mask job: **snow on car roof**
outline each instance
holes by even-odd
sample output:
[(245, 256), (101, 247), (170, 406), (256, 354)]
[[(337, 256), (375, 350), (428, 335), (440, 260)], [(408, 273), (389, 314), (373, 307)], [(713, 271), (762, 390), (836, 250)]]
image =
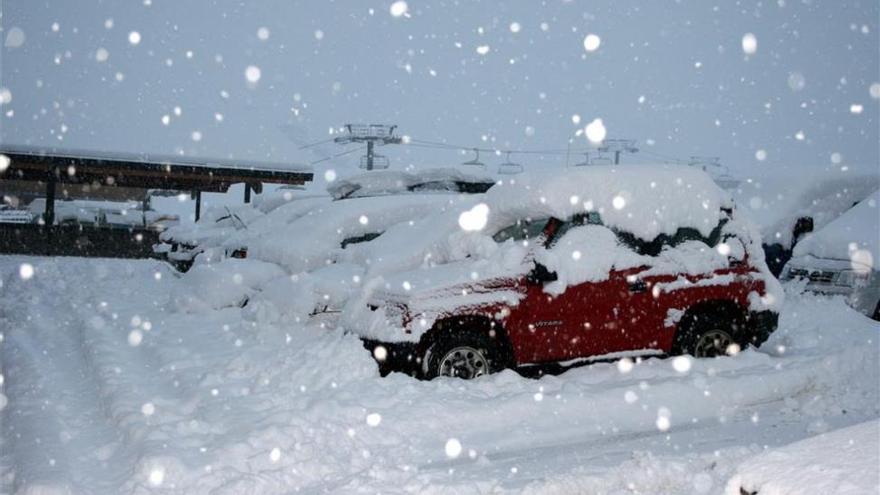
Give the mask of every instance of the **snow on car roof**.
[(760, 227), (762, 238), (766, 244), (779, 243), (788, 248), (792, 243), (793, 228), (798, 219), (804, 217), (812, 218), (814, 230), (818, 230), (880, 187), (880, 176), (876, 169), (847, 166), (830, 168), (821, 172), (806, 174), (771, 174), (743, 181), (732, 193), (742, 211)]
[(479, 185), (482, 193), (494, 184), (495, 180), (490, 176), (477, 170), (465, 170), (460, 167), (444, 167), (419, 170), (402, 171), (398, 170), (376, 170), (336, 180), (327, 187), (327, 191), (336, 199), (397, 194), (409, 191), (424, 185), (430, 190), (429, 184), (444, 185), (448, 186), (445, 190), (458, 191), (462, 184)]
[(691, 227), (708, 236), (718, 224), (723, 208), (731, 208), (733, 204), (728, 193), (715, 184), (709, 175), (695, 168), (677, 165), (627, 165), (623, 166), (592, 166), (558, 172), (523, 175), (501, 182), (487, 192), (488, 218), (486, 229), (497, 229), (519, 219), (552, 216), (564, 218), (587, 211), (598, 211), (604, 224), (630, 233), (642, 239), (651, 240), (660, 234), (674, 234), (680, 227)]
[(849, 260), (854, 264), (865, 265), (868, 269), (872, 269), (880, 258), (880, 217), (878, 213), (878, 202), (880, 202), (880, 189), (820, 230), (810, 234), (796, 245), (793, 252), (795, 256), (811, 255), (818, 258)]
[(311, 210), (330, 203), (330, 197), (326, 196), (315, 196), (301, 197), (291, 200), (248, 223), (245, 229), (236, 231), (221, 244), (228, 248), (238, 248), (246, 246), (262, 235), (270, 234), (283, 228), (288, 224), (305, 215)]
[(482, 193), (472, 195), (450, 195), (448, 207), (424, 216), (391, 226), (386, 232), (371, 242), (351, 245), (340, 258), (344, 261), (356, 262), (366, 267), (368, 275), (376, 275), (412, 269), (424, 264), (432, 264), (443, 263), (462, 255), (454, 252), (458, 246), (449, 239), (454, 233), (462, 231), (458, 221), (458, 215), (486, 199)]
[(403, 195), (347, 199), (319, 206), (279, 230), (255, 240), (250, 244), (248, 256), (280, 264), (293, 273), (316, 268), (330, 260), (332, 250), (339, 249), (342, 241), (347, 238), (382, 232), (394, 224), (423, 216), (446, 207), (451, 201), (449, 195), (410, 195)]

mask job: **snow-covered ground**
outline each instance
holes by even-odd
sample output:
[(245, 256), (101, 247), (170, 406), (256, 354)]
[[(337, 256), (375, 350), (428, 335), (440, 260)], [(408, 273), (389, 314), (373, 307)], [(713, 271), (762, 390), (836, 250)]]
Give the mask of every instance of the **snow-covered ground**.
[[(181, 281), (167, 265), (153, 261), (0, 257), (0, 410), (0, 493), (513, 493), (723, 493), (731, 482), (770, 483), (775, 471), (755, 471), (756, 457), (809, 437), (868, 422), (856, 440), (870, 467), (880, 459), (876, 422), (880, 413), (880, 325), (848, 309), (842, 300), (789, 293), (778, 330), (760, 351), (749, 350), (734, 357), (698, 361), (682, 358), (596, 364), (533, 380), (508, 371), (469, 382), (445, 378), (423, 383), (399, 374), (380, 379), (375, 363), (356, 337), (318, 325), (256, 323), (247, 309), (229, 308), (191, 313), (179, 311), (174, 299)], [(860, 470), (863, 486), (880, 487), (877, 470)]]

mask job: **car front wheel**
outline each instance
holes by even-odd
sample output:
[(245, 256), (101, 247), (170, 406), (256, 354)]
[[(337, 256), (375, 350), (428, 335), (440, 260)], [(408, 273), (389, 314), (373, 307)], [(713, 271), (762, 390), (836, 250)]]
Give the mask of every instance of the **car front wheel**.
[(424, 378), (431, 379), (440, 376), (453, 377), (467, 380), (500, 371), (503, 367), (498, 347), (491, 337), (481, 332), (456, 332), (449, 335), (440, 336), (428, 349), (424, 358)]

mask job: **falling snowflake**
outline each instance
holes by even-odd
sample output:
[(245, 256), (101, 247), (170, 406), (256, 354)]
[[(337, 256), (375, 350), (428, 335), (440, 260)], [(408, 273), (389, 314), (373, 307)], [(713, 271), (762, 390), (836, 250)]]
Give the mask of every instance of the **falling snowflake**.
[(757, 40), (756, 36), (752, 33), (746, 33), (742, 38), (742, 49), (745, 54), (750, 55), (755, 54), (757, 50)]
[(604, 141), (607, 134), (607, 131), (601, 118), (596, 118), (585, 127), (584, 131), (589, 141), (594, 144), (599, 144)]
[(251, 65), (246, 68), (245, 72), (245, 76), (248, 84), (252, 86), (257, 84), (261, 78), (261, 70), (258, 66)]
[(596, 51), (599, 47), (601, 43), (601, 38), (597, 35), (592, 33), (585, 36), (583, 43), (584, 49), (588, 52), (592, 52)]
[(366, 420), (367, 425), (371, 427), (377, 427), (381, 423), (382, 419), (381, 415), (378, 413), (372, 413), (367, 415)]
[(390, 14), (394, 17), (398, 18), (408, 14), (408, 4), (404, 1), (400, 0), (391, 4), (390, 9)]
[(488, 221), (489, 207), (484, 202), (476, 205), (471, 209), (460, 214), (459, 219), (459, 226), (466, 231), (479, 231), (485, 228)]
[(445, 452), (448, 457), (454, 459), (458, 457), (461, 454), (462, 448), (460, 441), (454, 438), (447, 439), (445, 446)]
[(19, 275), (22, 280), (27, 280), (31, 279), (34, 275), (35, 271), (33, 265), (26, 263), (22, 263), (19, 268)]

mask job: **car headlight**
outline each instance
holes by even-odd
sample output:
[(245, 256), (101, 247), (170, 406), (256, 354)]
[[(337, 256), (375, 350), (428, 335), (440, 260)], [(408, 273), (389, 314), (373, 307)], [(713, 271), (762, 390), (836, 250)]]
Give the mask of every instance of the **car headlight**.
[(835, 285), (857, 288), (867, 286), (870, 275), (870, 271), (843, 270), (837, 276), (835, 280)]

